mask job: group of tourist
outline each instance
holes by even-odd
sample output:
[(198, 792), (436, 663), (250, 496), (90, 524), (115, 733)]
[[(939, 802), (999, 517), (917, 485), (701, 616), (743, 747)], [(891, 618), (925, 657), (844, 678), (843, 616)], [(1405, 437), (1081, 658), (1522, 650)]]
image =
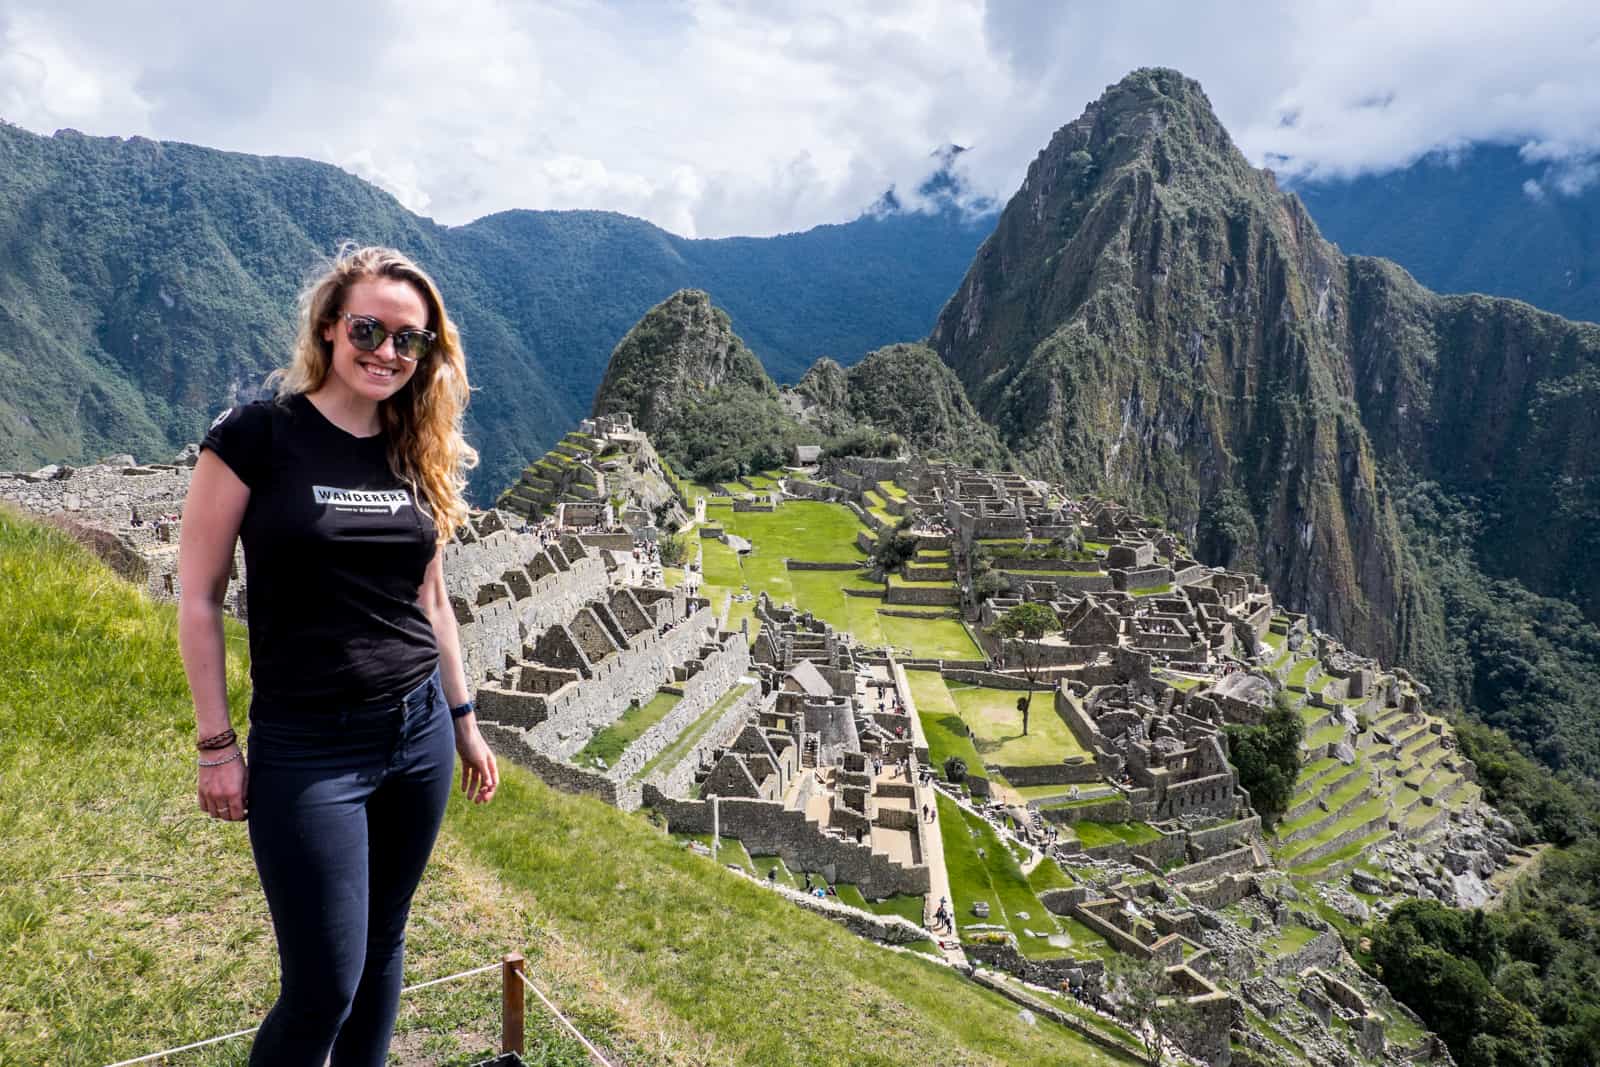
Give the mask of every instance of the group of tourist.
[(146, 520), (141, 514), (137, 505), (132, 505), (130, 514), (129, 525), (136, 528), (144, 526), (147, 521), (155, 524), (177, 522), (181, 516), (177, 513), (163, 513), (151, 520)]
[[(804, 872), (803, 893), (820, 899), (835, 898), (839, 895), (835, 886), (825, 882), (818, 885), (811, 872)], [(778, 864), (774, 863), (767, 873), (767, 880), (769, 884), (776, 885), (778, 880)]]
[(664, 582), (664, 571), (660, 556), (659, 545), (639, 538), (635, 540), (632, 552), (632, 558), (644, 581), (659, 585)]

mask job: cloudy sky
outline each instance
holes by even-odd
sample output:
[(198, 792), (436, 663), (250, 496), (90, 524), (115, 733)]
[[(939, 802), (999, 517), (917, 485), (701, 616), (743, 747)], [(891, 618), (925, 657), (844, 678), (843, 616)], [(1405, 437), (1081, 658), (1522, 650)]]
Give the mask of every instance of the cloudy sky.
[(1516, 143), (1551, 168), (1551, 190), (1572, 189), (1600, 175), (1600, 5), (1592, 1), (1499, 3), (1402, 0), (1178, 0), (1108, 4), (1057, 0), (582, 0), (257, 0), (0, 0), (0, 118), (44, 134), (68, 126), (93, 134), (150, 136), (235, 150), (325, 159), (385, 187), (413, 210), (453, 224), (506, 208), (605, 208), (642, 216), (683, 235), (771, 234), (852, 218), (888, 187), (914, 188), (940, 144), (970, 146), (961, 163), (973, 190), (1006, 198), (1049, 135), (1132, 67), (1171, 65), (1198, 79), (1246, 155), (1281, 171), (1338, 174), (1403, 165), (1423, 153), (1484, 140)]

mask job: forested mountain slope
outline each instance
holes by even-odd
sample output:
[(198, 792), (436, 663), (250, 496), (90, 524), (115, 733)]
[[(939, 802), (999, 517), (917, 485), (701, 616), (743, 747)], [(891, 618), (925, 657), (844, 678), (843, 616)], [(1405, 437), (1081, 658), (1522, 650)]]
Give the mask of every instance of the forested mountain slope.
[(435, 274), (464, 332), (475, 388), (468, 428), (485, 461), (473, 477), (473, 496), (481, 501), (585, 414), (613, 345), (649, 307), (686, 285), (713, 289), (776, 377), (792, 381), (820, 354), (852, 362), (876, 346), (922, 333), (992, 223), (992, 216), (969, 217), (951, 205), (941, 214), (872, 213), (846, 224), (767, 239), (685, 240), (638, 219), (605, 212), (507, 212), (452, 229), (412, 214), (386, 193), (332, 166), (296, 159), (258, 157), (143, 139), (91, 138), (67, 130), (47, 139), (0, 123), (0, 403), (0, 469), (89, 460), (113, 451), (160, 459), (197, 437), (208, 419), (282, 361), (291, 340), (294, 296), (319, 259), (344, 239), (397, 245)]

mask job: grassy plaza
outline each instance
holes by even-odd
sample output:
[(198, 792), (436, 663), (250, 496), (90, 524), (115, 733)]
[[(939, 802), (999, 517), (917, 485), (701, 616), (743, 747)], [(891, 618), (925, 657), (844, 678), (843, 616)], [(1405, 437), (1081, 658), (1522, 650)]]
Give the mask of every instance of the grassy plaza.
[(988, 763), (1001, 766), (1036, 766), (1057, 764), (1070, 757), (1090, 758), (1090, 754), (1081, 746), (1054, 709), (1052, 692), (1046, 691), (1033, 693), (1028, 734), (1022, 734), (1022, 716), (1016, 705), (1023, 692), (948, 683), (947, 687), (962, 719), (974, 732), (976, 749)]
[[(917, 612), (916, 617), (885, 614), (884, 584), (870, 580), (865, 570), (789, 570), (785, 560), (862, 565), (868, 558), (855, 541), (864, 526), (846, 506), (815, 501), (787, 500), (772, 512), (734, 512), (731, 501), (707, 504), (707, 522), (751, 543), (752, 548), (742, 556), (725, 542), (694, 536), (689, 553), (702, 552), (703, 580), (700, 590), (719, 609), (729, 602), (727, 624), (732, 629), (753, 616), (755, 596), (764, 591), (777, 603), (789, 603), (852, 635), (869, 647), (890, 647), (912, 657), (976, 661), (984, 656), (954, 610)], [(890, 581), (920, 587), (954, 588), (951, 582), (905, 583), (895, 575)], [(727, 602), (730, 595), (742, 595), (747, 588), (753, 599)]]

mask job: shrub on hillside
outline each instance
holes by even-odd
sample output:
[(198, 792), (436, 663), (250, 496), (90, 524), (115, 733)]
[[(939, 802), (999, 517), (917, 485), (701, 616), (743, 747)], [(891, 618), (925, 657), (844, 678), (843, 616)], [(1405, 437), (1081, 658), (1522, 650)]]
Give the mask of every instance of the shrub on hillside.
[(1250, 792), (1252, 803), (1267, 828), (1273, 826), (1288, 807), (1299, 766), (1299, 749), (1304, 733), (1304, 725), (1298, 713), (1281, 692), (1260, 725), (1226, 727), (1231, 760), (1238, 774), (1239, 784)]
[(868, 426), (860, 426), (831, 438), (826, 442), (822, 454), (825, 459), (850, 457), (873, 458), (893, 458), (900, 455), (904, 447), (904, 442), (897, 434), (884, 432)]
[(890, 534), (878, 538), (872, 557), (873, 564), (877, 569), (886, 574), (898, 570), (915, 556), (919, 540), (909, 532), (910, 518), (903, 518)]

